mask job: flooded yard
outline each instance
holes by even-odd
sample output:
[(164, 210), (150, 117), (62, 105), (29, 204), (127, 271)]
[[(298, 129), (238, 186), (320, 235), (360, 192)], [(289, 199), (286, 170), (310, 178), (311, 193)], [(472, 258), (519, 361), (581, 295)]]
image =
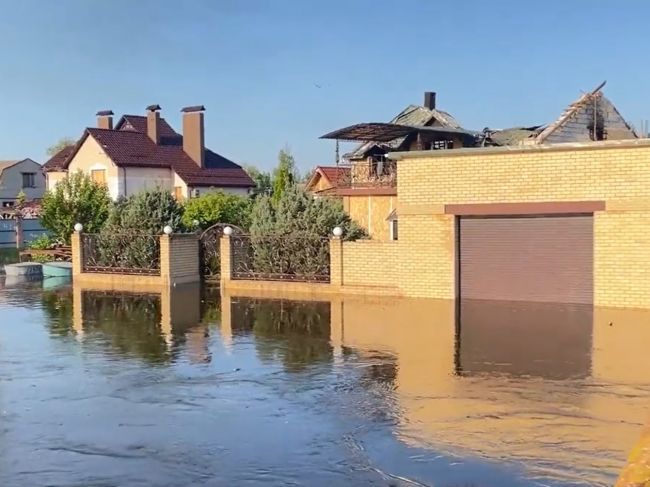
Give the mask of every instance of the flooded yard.
[(380, 298), (303, 301), (229, 296), (189, 286), (162, 293), (115, 293), (77, 289), (65, 284), (5, 282), (0, 276), (0, 485), (109, 486), (262, 485), (457, 486), (612, 485), (645, 421), (650, 394), (650, 316), (646, 312), (599, 310), (586, 307), (500, 303), (457, 303)]

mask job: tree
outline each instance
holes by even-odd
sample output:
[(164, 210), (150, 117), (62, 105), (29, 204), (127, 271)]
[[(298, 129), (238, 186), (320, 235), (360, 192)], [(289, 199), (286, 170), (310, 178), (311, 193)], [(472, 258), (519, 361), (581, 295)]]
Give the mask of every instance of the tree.
[(25, 192), (21, 189), (17, 195), (16, 198), (16, 206), (20, 207), (24, 205), (26, 202), (26, 196)]
[(251, 193), (251, 197), (254, 199), (262, 195), (271, 195), (273, 190), (272, 183), (272, 178), (270, 173), (265, 171), (261, 171), (253, 165), (245, 165), (244, 169), (255, 183), (255, 187)]
[(111, 227), (111, 231), (119, 233), (127, 231), (155, 235), (162, 234), (164, 227), (168, 225), (175, 231), (181, 231), (185, 228), (182, 222), (183, 208), (176, 200), (168, 190), (154, 189), (139, 192), (127, 198), (122, 198), (115, 202), (111, 210), (107, 227)]
[(278, 157), (279, 161), (273, 175), (273, 192), (272, 196), (275, 202), (280, 200), (284, 192), (295, 185), (297, 174), (295, 160), (288, 148), (280, 150)]
[(228, 223), (247, 229), (250, 223), (251, 205), (251, 200), (248, 198), (220, 191), (204, 194), (198, 198), (194, 198), (187, 201), (184, 207), (183, 224), (189, 228), (193, 228), (195, 220), (201, 228), (206, 228), (216, 223)]
[(255, 272), (274, 274), (295, 274), (321, 276), (329, 272), (329, 244), (328, 239), (334, 227), (339, 226), (343, 229), (343, 238), (347, 240), (355, 240), (366, 236), (366, 232), (349, 218), (339, 200), (325, 198), (313, 199), (297, 186), (287, 188), (276, 202), (267, 195), (256, 200), (252, 213), (250, 233), (252, 265)]
[(80, 172), (76, 172), (67, 176), (59, 182), (53, 190), (46, 193), (43, 199), (40, 219), (43, 226), (58, 240), (69, 244), (74, 225), (81, 222), (84, 226), (85, 232), (96, 233), (100, 231), (108, 217), (111, 201), (106, 186), (95, 183), (89, 177)]
[(64, 137), (59, 139), (56, 143), (46, 149), (46, 152), (48, 156), (52, 157), (64, 148), (68, 146), (73, 145), (77, 142), (75, 139), (68, 137)]

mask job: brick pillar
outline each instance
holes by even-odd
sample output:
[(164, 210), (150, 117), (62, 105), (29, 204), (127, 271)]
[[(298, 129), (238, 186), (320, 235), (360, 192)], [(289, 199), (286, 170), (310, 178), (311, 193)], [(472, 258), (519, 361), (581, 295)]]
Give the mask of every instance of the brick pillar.
[(170, 285), (172, 280), (171, 271), (171, 239), (170, 235), (164, 234), (160, 236), (160, 273), (161, 281), (165, 284)]
[(72, 269), (73, 277), (80, 275), (83, 271), (83, 256), (82, 237), (81, 233), (75, 231), (71, 236)]
[(230, 236), (226, 235), (223, 235), (220, 240), (220, 274), (221, 288), (224, 289), (228, 284), (231, 279), (231, 249)]
[(341, 237), (334, 237), (330, 238), (330, 282), (332, 286), (343, 286), (343, 243)]

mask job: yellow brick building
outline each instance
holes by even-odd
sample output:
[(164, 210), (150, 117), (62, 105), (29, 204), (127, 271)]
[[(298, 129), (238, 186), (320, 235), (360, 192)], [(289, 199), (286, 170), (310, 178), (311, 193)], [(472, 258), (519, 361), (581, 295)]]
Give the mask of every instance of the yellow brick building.
[[(519, 242), (508, 249), (522, 249), (534, 256), (540, 246), (552, 249), (541, 259), (552, 267), (555, 254), (573, 252), (594, 268), (584, 270), (584, 276), (567, 277), (585, 286), (587, 294), (593, 289), (593, 304), (598, 306), (650, 308), (650, 140), (632, 140), (512, 147), (494, 147), (436, 151), (401, 152), (390, 155), (398, 161), (397, 211), (399, 216), (399, 229), (397, 274), (399, 291), (407, 296), (452, 299), (459, 297), (461, 290), (459, 279), (459, 256), (463, 251), (459, 233), (465, 218), (486, 219), (485, 229), (496, 223), (495, 217), (511, 225), (516, 217), (547, 218), (554, 222), (573, 216), (583, 216), (589, 235), (579, 242), (566, 241), (562, 244)], [(553, 281), (554, 275), (571, 266), (573, 254), (557, 271), (544, 270), (544, 264), (520, 282)], [(517, 258), (517, 250), (501, 262), (496, 270), (478, 285), (487, 287), (486, 282), (499, 286), (498, 275), (509, 273), (507, 260)], [(544, 239), (562, 241), (562, 229), (535, 234)], [(484, 251), (479, 239), (468, 258), (473, 266)], [(500, 238), (487, 230), (485, 247), (492, 245), (489, 240)]]

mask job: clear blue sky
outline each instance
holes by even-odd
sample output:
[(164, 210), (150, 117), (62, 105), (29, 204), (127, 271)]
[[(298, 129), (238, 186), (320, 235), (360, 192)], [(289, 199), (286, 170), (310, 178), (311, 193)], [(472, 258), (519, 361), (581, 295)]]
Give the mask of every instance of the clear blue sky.
[(650, 118), (650, 104), (646, 88), (650, 83), (650, 65), (647, 61), (647, 28), (650, 11), (649, 1), (551, 0), (536, 2), (513, 0), (472, 1), (398, 0), (175, 0), (0, 0), (0, 159), (30, 157), (44, 163), (46, 148), (63, 136), (79, 136), (85, 126), (95, 124), (94, 113), (100, 109), (140, 114), (148, 104), (160, 103), (165, 117), (180, 130), (180, 107), (200, 103), (206, 106), (206, 142), (211, 148), (236, 161), (272, 168), (279, 148), (289, 144), (301, 168), (333, 162), (335, 143), (317, 139), (324, 133), (356, 122), (388, 120), (409, 103), (421, 103), (424, 90), (438, 91), (438, 107), (450, 112), (468, 129), (552, 122), (569, 102), (606, 79), (606, 93), (631, 123)]

